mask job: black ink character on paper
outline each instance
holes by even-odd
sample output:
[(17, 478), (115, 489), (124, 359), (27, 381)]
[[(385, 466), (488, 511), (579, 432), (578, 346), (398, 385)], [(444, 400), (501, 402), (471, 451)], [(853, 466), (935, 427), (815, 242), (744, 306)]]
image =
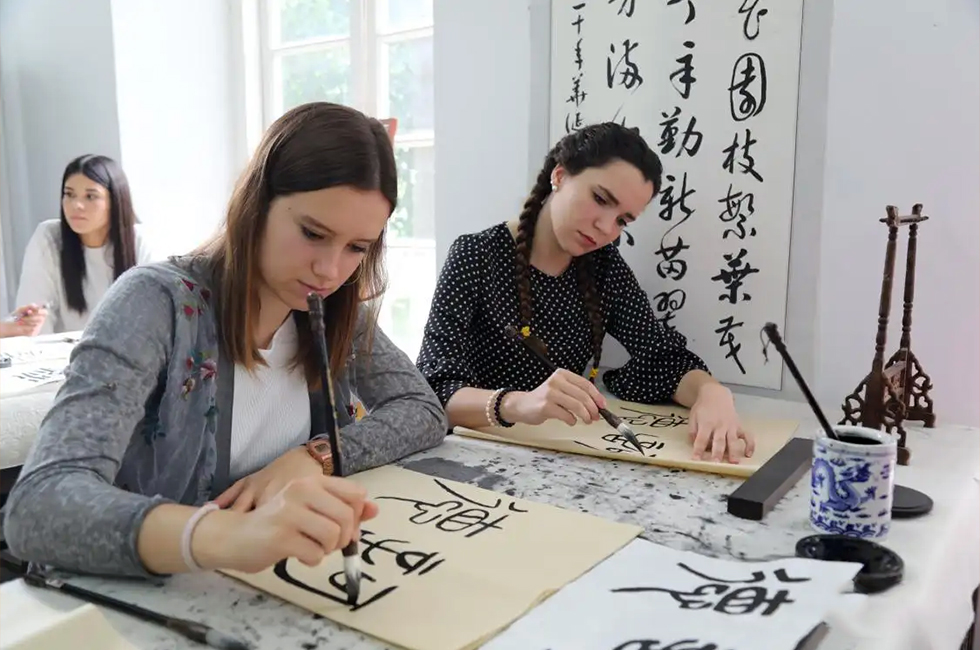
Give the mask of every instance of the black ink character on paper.
[(640, 87), (644, 80), (639, 71), (639, 67), (631, 58), (633, 52), (639, 44), (627, 39), (622, 42), (623, 51), (616, 63), (613, 63), (613, 57), (616, 53), (616, 44), (610, 44), (610, 56), (607, 56), (607, 87), (611, 89), (615, 86), (616, 74), (621, 76), (619, 84), (629, 90)]
[(661, 219), (665, 221), (673, 221), (675, 210), (680, 210), (684, 215), (683, 221), (690, 217), (694, 210), (687, 205), (686, 201), (697, 192), (694, 188), (688, 188), (688, 173), (684, 171), (681, 181), (681, 187), (679, 193), (675, 193), (675, 187), (676, 177), (670, 174), (664, 176), (667, 182), (661, 194), (659, 202), (662, 207), (658, 214)]
[(686, 302), (686, 293), (682, 288), (678, 288), (669, 291), (665, 290), (658, 293), (651, 299), (651, 305), (659, 322), (666, 329), (672, 331), (676, 329), (671, 321), (675, 318), (677, 312), (685, 306)]
[(677, 5), (684, 1), (686, 2), (688, 11), (687, 16), (685, 20), (685, 25), (689, 24), (695, 20), (696, 14), (695, 8), (693, 0), (667, 0), (667, 6)]
[(758, 142), (752, 137), (750, 129), (745, 129), (745, 140), (740, 145), (738, 133), (735, 135), (732, 144), (727, 147), (723, 150), (725, 156), (722, 167), (731, 174), (734, 174), (734, 168), (737, 152), (741, 151), (741, 159), (739, 162), (739, 166), (743, 174), (749, 174), (758, 181), (763, 183), (763, 178), (755, 168), (755, 160), (750, 151), (751, 147)]
[(746, 230), (745, 223), (754, 213), (754, 194), (750, 192), (734, 191), (731, 183), (726, 196), (718, 201), (726, 206), (718, 217), (723, 223), (732, 224), (723, 233), (722, 238), (727, 239), (731, 234), (743, 241), (748, 236), (756, 237), (756, 229), (752, 227)]
[[(376, 499), (399, 501), (413, 504), (416, 513), (409, 518), (409, 522), (419, 525), (433, 524), (436, 529), (450, 533), (459, 533), (466, 532), (465, 537), (469, 538), (491, 529), (502, 530), (500, 524), (513, 513), (527, 513), (512, 501), (506, 507), (499, 510), (504, 500), (497, 498), (495, 502), (487, 504), (469, 498), (455, 491), (437, 479), (432, 479), (439, 487), (454, 498), (435, 503), (408, 497), (380, 496)], [(492, 511), (505, 513), (490, 521)]]
[(740, 122), (760, 114), (766, 105), (767, 93), (767, 79), (765, 63), (761, 56), (755, 53), (746, 53), (739, 57), (734, 64), (730, 84), (728, 88), (731, 114), (734, 121)]
[(739, 297), (739, 292), (747, 277), (752, 274), (759, 273), (759, 269), (754, 267), (744, 259), (747, 254), (747, 250), (743, 248), (737, 253), (727, 253), (723, 255), (726, 262), (727, 268), (723, 268), (717, 275), (713, 276), (710, 280), (723, 283), (727, 292), (719, 296), (719, 301), (727, 301), (734, 305), (741, 301), (751, 301), (751, 295), (743, 292)]
[(627, 17), (632, 17), (635, 9), (635, 0), (608, 0), (608, 4), (612, 4), (618, 1), (620, 5), (616, 15), (625, 15)]
[[(641, 640), (631, 640), (616, 646), (611, 650), (722, 650), (723, 647), (711, 642), (703, 642), (697, 639), (683, 639), (671, 642), (664, 640), (645, 639)], [(734, 650), (734, 648), (725, 648), (725, 650)]]
[[(679, 567), (700, 579), (702, 583), (688, 591), (678, 590), (661, 587), (629, 587), (612, 589), (612, 593), (626, 593), (657, 592), (669, 594), (680, 606), (684, 610), (703, 610), (708, 609), (721, 613), (735, 616), (757, 614), (768, 617), (773, 615), (780, 607), (794, 602), (788, 589), (770, 590), (763, 586), (735, 586), (757, 584), (766, 580), (766, 573), (756, 570), (749, 579), (737, 580), (725, 580), (706, 575), (695, 570), (683, 563), (678, 563)], [(789, 576), (784, 569), (777, 569), (772, 573), (778, 582), (792, 584), (806, 582), (811, 578), (796, 578)]]
[(664, 119), (659, 124), (662, 128), (660, 141), (658, 145), (661, 155), (667, 155), (676, 149), (675, 157), (680, 157), (682, 153), (686, 153), (690, 157), (694, 157), (700, 149), (704, 134), (696, 129), (697, 116), (691, 116), (679, 142), (680, 127), (677, 125), (681, 111), (680, 107), (676, 106), (671, 114), (665, 112), (661, 113)]
[[(638, 454), (638, 451), (632, 445), (626, 437), (615, 433), (610, 433), (601, 437), (603, 441), (617, 446), (605, 446), (604, 451), (611, 453), (617, 453)], [(636, 435), (645, 456), (649, 458), (657, 457), (656, 451), (664, 449), (665, 443), (648, 434), (640, 433)], [(574, 444), (591, 449), (595, 451), (600, 451), (600, 449), (581, 441), (576, 440)], [(654, 438), (646, 441), (646, 437)]]
[[(760, 8), (756, 10), (761, 0), (743, 0), (739, 9), (738, 13), (745, 16), (743, 23), (743, 33), (746, 39), (753, 40), (759, 36), (761, 18), (768, 13), (768, 9), (764, 8)], [(751, 24), (754, 20), (754, 26)]]
[[(691, 88), (697, 80), (694, 75), (693, 54), (691, 51), (676, 59), (677, 63), (681, 64), (679, 68), (672, 72), (669, 77), (672, 85), (682, 98), (686, 99), (690, 98)], [(689, 50), (695, 47), (694, 41), (684, 41), (683, 46)]]
[(12, 377), (14, 378), (32, 383), (42, 383), (49, 380), (53, 377), (61, 374), (61, 371), (53, 368), (43, 367), (19, 372)]
[[(394, 584), (381, 588), (371, 573), (370, 567), (378, 566), (379, 560), (393, 561), (402, 576), (423, 576), (442, 564), (446, 559), (438, 558), (439, 552), (424, 552), (411, 549), (410, 541), (395, 539), (376, 539), (372, 531), (362, 529), (360, 538), (361, 558), (366, 568), (362, 573), (362, 585), (371, 585), (366, 590), (370, 595), (348, 609), (353, 612), (364, 608), (396, 591), (400, 585)], [(316, 588), (291, 575), (288, 569), (288, 560), (282, 560), (274, 566), (274, 574), (281, 580), (291, 585), (344, 606), (348, 606), (344, 570), (335, 571), (326, 579), (331, 591)], [(375, 556), (376, 551), (383, 555)]]
[(688, 417), (672, 412), (668, 414), (655, 413), (623, 407), (621, 410), (620, 416), (624, 422), (632, 426), (642, 426), (655, 429), (662, 428), (674, 428), (686, 426), (689, 422)]
[(675, 281), (679, 281), (685, 277), (688, 267), (687, 261), (677, 257), (682, 251), (690, 249), (690, 245), (685, 243), (681, 237), (678, 237), (675, 243), (670, 246), (665, 245), (663, 238), (659, 249), (654, 253), (662, 258), (657, 265), (657, 274), (663, 279), (670, 279)]
[(734, 330), (743, 326), (744, 322), (734, 322), (734, 316), (727, 316), (719, 321), (720, 327), (713, 331), (720, 335), (718, 346), (723, 348), (727, 348), (725, 358), (732, 359), (742, 374), (746, 374), (746, 371), (738, 355), (742, 347), (741, 343), (736, 342)]

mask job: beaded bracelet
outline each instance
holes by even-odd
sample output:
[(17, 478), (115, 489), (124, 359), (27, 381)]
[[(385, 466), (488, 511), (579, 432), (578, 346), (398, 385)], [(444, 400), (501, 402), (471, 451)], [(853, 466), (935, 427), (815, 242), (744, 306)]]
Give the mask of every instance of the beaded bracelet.
[(498, 396), (502, 391), (504, 389), (498, 389), (490, 394), (485, 407), (485, 416), (490, 426), (499, 426), (500, 424), (496, 416), (497, 409), (495, 407), (496, 401)]
[(503, 398), (509, 393), (517, 391), (513, 388), (505, 388), (497, 391), (494, 403), (494, 407), (493, 414), (495, 419), (499, 425), (505, 428), (513, 427), (515, 423), (508, 422), (503, 419), (500, 412)]

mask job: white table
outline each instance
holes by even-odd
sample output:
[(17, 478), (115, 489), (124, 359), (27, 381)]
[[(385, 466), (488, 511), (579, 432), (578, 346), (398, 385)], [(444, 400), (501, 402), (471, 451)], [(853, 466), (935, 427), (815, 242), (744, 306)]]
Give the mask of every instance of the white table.
[[(735, 559), (767, 559), (793, 555), (796, 540), (813, 533), (807, 522), (808, 492), (806, 475), (761, 523), (728, 516), (724, 500), (741, 482), (725, 477), (509, 446), (452, 436), (441, 446), (406, 459), (401, 465), (541, 502), (582, 510), (604, 517), (643, 525), (647, 539), (675, 548)], [(819, 650), (957, 650), (973, 616), (968, 600), (980, 581), (980, 430), (945, 425), (933, 430), (910, 429), (907, 442), (912, 451), (912, 465), (897, 468), (897, 483), (926, 492), (935, 500), (934, 510), (923, 519), (896, 520), (886, 545), (900, 554), (906, 563), (905, 581), (886, 593), (862, 599), (852, 611), (837, 613), (829, 619), (832, 629)], [(387, 646), (217, 574), (177, 575), (162, 586), (92, 578), (76, 579), (77, 583), (174, 615), (201, 620), (227, 632), (237, 634), (264, 650), (293, 649), (303, 647), (379, 650)], [(108, 611), (107, 616), (126, 638), (142, 650), (161, 650), (183, 647), (182, 638), (154, 626)], [(802, 404), (738, 396), (741, 413), (803, 420), (797, 435), (809, 435), (817, 427)], [(55, 593), (43, 593), (45, 600), (57, 608), (77, 607), (80, 602)], [(27, 587), (17, 580), (0, 588), (4, 603)]]
[(0, 469), (8, 469), (21, 466), (33, 442), (42, 419), (48, 411), (62, 381), (54, 374), (55, 380), (32, 385), (20, 378), (28, 371), (40, 371), (56, 370), (67, 365), (70, 353), (81, 332), (67, 332), (34, 337), (19, 337), (0, 339), (0, 352), (14, 356), (14, 362), (10, 367), (0, 369)]

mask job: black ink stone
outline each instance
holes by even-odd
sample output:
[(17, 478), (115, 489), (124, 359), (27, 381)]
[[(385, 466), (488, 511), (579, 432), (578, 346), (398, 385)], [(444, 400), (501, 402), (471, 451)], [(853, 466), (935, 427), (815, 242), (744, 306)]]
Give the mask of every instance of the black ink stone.
[(856, 592), (869, 594), (878, 593), (886, 590), (902, 581), (904, 573), (904, 562), (895, 552), (877, 543), (867, 540), (841, 535), (812, 535), (799, 540), (796, 545), (796, 557), (831, 561), (854, 562), (862, 564), (863, 568), (853, 579)]
[(927, 514), (932, 510), (933, 504), (933, 500), (925, 494), (916, 490), (903, 486), (895, 485), (894, 489), (892, 511), (893, 518), (914, 518)]

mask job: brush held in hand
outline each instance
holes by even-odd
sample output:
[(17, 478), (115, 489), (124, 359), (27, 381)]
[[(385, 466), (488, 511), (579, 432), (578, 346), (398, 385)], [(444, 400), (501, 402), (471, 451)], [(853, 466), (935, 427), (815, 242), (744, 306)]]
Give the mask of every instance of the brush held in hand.
[[(545, 343), (533, 335), (523, 336), (513, 325), (507, 325), (504, 333), (520, 342), (538, 358), (552, 374), (560, 368), (547, 356), (547, 347)], [(632, 429), (620, 418), (605, 408), (598, 407), (599, 413), (605, 421), (622, 435), (639, 451), (641, 455), (646, 455), (638, 439)]]
[[(337, 430), (335, 404), (332, 379), (330, 373), (330, 357), (327, 343), (322, 300), (316, 292), (310, 292), (307, 296), (310, 322), (314, 339), (319, 352), (321, 392), (323, 396), (325, 422), (331, 449), (333, 476), (342, 476), (342, 460), (339, 437)], [(350, 606), (356, 604), (359, 597), (361, 576), (360, 555), (357, 541), (353, 541), (343, 549), (345, 580), (345, 588)]]

